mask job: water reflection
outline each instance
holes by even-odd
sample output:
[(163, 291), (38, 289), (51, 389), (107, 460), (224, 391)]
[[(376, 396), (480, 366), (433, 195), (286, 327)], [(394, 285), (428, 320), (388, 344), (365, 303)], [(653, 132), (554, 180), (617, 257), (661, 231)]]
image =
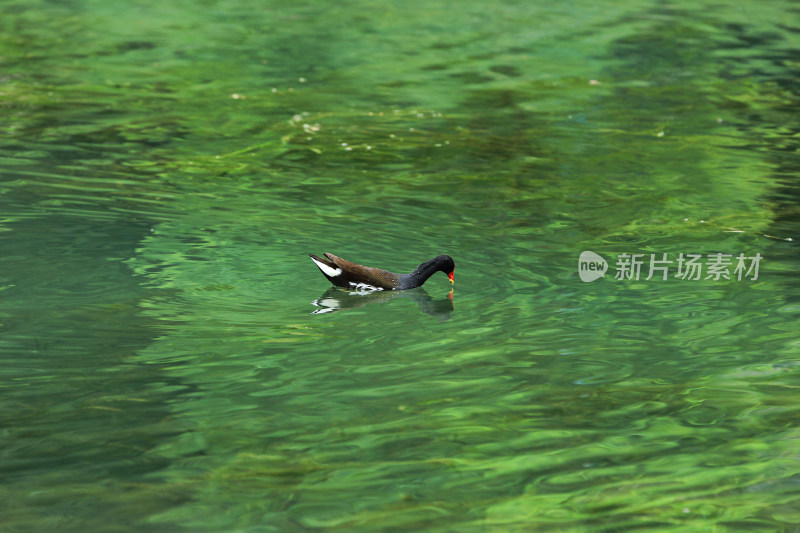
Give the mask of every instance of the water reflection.
[[(332, 11), (321, 2), (283, 3), (278, 18), (259, 3), (242, 0), (207, 10), (92, 2), (3, 2), (0, 87), (6, 112), (0, 151), (0, 356), (3, 522), (9, 530), (141, 531), (322, 530), (571, 530), (652, 528), (789, 530), (800, 521), (797, 404), (799, 291), (795, 243), (760, 236), (794, 237), (800, 230), (797, 35), (792, 2), (739, 2), (734, 10), (682, 3), (624, 2), (601, 9), (508, 1), (488, 11), (484, 1), (404, 11), (359, 1)], [(741, 251), (770, 258), (757, 283), (582, 283), (573, 262), (582, 249), (605, 254)], [(333, 288), (306, 307), (323, 286), (300, 250), (324, 246), (363, 258), (410, 258), (457, 251), (462, 271), (459, 315), (441, 277), (422, 289), (361, 294)], [(326, 319), (314, 315), (365, 307)]]
[(420, 288), (401, 291), (350, 291), (346, 289), (331, 287), (318, 298), (310, 303), (318, 307), (312, 314), (321, 314), (330, 313), (346, 309), (352, 309), (362, 307), (370, 304), (385, 303), (396, 298), (408, 298), (417, 303), (421, 312), (435, 317), (442, 321), (449, 319), (454, 308), (453, 299), (455, 293), (451, 290), (446, 298), (435, 299), (428, 294), (424, 288)]

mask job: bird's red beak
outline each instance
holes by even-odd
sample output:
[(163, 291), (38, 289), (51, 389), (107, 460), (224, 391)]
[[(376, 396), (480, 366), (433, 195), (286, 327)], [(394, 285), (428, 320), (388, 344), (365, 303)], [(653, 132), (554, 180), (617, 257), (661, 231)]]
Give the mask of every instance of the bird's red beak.
[(449, 281), (450, 279), (451, 284), (454, 284), (454, 271), (453, 271), (448, 274)]

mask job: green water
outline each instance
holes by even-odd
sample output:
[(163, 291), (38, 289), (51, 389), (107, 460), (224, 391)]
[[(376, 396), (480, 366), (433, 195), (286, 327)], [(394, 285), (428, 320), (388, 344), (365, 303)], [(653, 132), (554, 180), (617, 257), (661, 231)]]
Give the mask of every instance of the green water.
[[(150, 2), (7, 0), (0, 5), (0, 522), (2, 531), (202, 532), (355, 531), (794, 531), (800, 523), (800, 285), (798, 277), (800, 142), (800, 12), (794, 2), (361, 2), (200, 1)], [(330, 290), (306, 253), (329, 253), (402, 273), (443, 252), (456, 259), (455, 291), (440, 273), (421, 290), (360, 296)], [(615, 279), (616, 259), (622, 253), (677, 257), (681, 254), (763, 256), (757, 279), (679, 279), (644, 279)], [(586, 284), (578, 276), (578, 256), (589, 249), (610, 262), (605, 278)]]

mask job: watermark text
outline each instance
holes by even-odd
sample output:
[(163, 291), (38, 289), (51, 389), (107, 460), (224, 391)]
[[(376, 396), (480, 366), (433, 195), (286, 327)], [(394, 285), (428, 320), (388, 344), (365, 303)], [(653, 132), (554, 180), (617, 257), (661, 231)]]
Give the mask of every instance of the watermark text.
[[(665, 280), (672, 278), (689, 281), (708, 280), (747, 280), (754, 281), (758, 279), (760, 262), (764, 259), (759, 252), (749, 256), (743, 253), (737, 255), (718, 252), (704, 255), (697, 253), (680, 253), (676, 256), (667, 253), (655, 254), (619, 253), (616, 257), (614, 278), (618, 280), (648, 281), (652, 279)], [(600, 255), (590, 251), (583, 251), (579, 258), (578, 270), (581, 281), (590, 282), (605, 276), (609, 263)]]

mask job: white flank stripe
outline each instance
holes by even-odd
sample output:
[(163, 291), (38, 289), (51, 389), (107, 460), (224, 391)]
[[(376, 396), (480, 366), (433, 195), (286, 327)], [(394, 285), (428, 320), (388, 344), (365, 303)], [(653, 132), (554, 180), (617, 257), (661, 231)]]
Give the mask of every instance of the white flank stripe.
[(350, 287), (351, 285), (355, 290), (362, 291), (380, 291), (384, 289), (377, 287), (365, 283), (361, 283), (349, 282)]
[(323, 273), (329, 277), (334, 277), (339, 276), (342, 272), (342, 270), (338, 268), (332, 268), (325, 264), (317, 260), (312, 257), (312, 259), (318, 267)]

